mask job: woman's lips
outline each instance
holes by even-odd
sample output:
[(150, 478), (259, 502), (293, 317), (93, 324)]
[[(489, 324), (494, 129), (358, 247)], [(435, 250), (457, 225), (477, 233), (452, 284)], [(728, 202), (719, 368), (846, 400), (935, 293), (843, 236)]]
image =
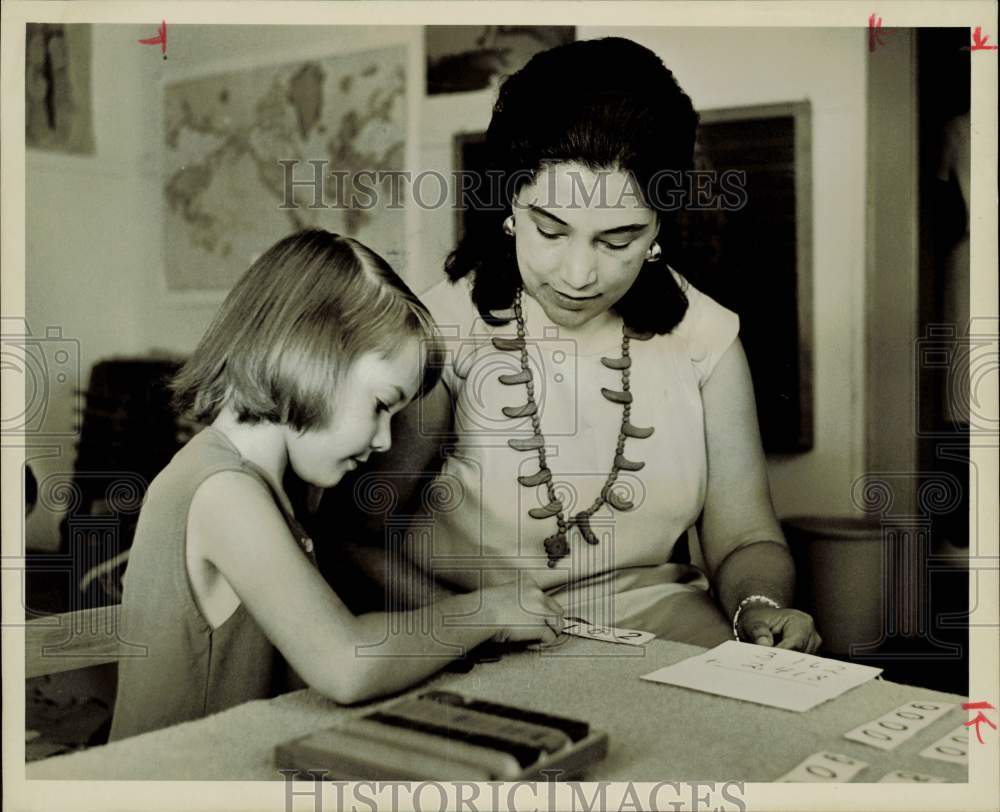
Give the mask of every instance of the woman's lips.
[(588, 296), (572, 296), (561, 292), (556, 289), (552, 288), (553, 294), (560, 305), (568, 309), (581, 309), (588, 303), (598, 298), (599, 294)]

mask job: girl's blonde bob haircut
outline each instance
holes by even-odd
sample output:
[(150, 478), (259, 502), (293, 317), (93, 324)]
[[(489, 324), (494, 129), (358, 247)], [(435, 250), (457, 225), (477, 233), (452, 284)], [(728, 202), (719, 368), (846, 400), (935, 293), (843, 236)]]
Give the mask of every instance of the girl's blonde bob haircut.
[(440, 377), (440, 342), (429, 312), (383, 258), (359, 242), (319, 229), (308, 229), (282, 239), (257, 259), (232, 289), (194, 353), (171, 383), (176, 408), (199, 423), (211, 423), (225, 404), (233, 408), (241, 422), (287, 424), (299, 432), (329, 425), (337, 386), (357, 357), (372, 351), (390, 358), (407, 338), (416, 338), (421, 344), (422, 381), (418, 398), (433, 389)]

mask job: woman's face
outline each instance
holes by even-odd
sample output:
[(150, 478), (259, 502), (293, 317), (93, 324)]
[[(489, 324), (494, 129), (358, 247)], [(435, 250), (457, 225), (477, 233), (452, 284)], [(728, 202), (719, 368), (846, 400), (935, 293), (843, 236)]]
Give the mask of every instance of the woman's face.
[(391, 446), (390, 420), (393, 416), (411, 402), (421, 383), (424, 361), (419, 341), (411, 337), (403, 341), (397, 352), (389, 357), (373, 352), (362, 355), (351, 365), (336, 394), (332, 420), (326, 427), (310, 429), (300, 433), (286, 426), (286, 446), (292, 468), (301, 479), (315, 486), (326, 488), (336, 485), (345, 474), (367, 460), (371, 452), (386, 452)]
[(638, 186), (626, 172), (605, 170), (595, 172), (579, 164), (561, 163), (543, 167), (534, 182), (521, 188), (517, 195), (514, 206), (516, 257), (525, 289), (542, 307), (552, 322), (565, 327), (578, 327), (610, 309), (629, 289), (637, 277), (658, 231), (658, 215), (642, 201)]

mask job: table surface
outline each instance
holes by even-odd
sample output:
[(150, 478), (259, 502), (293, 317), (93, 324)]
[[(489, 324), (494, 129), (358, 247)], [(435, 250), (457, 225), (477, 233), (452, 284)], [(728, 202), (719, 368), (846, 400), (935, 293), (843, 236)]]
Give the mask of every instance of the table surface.
[[(656, 639), (641, 649), (568, 637), (565, 644), (549, 651), (508, 654), (499, 662), (479, 664), (468, 674), (443, 673), (413, 689), (446, 688), (485, 699), (584, 719), (610, 735), (609, 756), (590, 770), (586, 780), (684, 780), (772, 782), (816, 751), (826, 750), (857, 758), (870, 764), (852, 780), (861, 783), (874, 782), (895, 769), (919, 772), (956, 782), (967, 782), (967, 767), (920, 757), (919, 752), (967, 720), (960, 706), (965, 697), (879, 680), (870, 681), (810, 711), (797, 713), (643, 680), (638, 677), (704, 651), (698, 647)], [(384, 702), (351, 707), (339, 706), (309, 689), (247, 703), (212, 716), (84, 751), (31, 763), (26, 768), (27, 779), (155, 780), (160, 779), (219, 780), (281, 779), (272, 760), (276, 745), (366, 713)], [(842, 738), (844, 733), (913, 699), (953, 703), (956, 707), (893, 751), (884, 751)]]

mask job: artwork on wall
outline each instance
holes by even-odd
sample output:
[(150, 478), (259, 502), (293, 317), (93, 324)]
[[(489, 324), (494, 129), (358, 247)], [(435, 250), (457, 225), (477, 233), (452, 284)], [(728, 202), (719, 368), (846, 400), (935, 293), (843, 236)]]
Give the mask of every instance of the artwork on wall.
[(813, 445), (811, 112), (807, 102), (701, 111), (696, 151), (696, 169), (719, 176), (728, 171), (743, 173), (745, 196), (740, 206), (711, 209), (684, 208), (680, 213), (679, 234), (684, 273), (692, 283), (740, 316), (740, 336), (751, 369), (764, 448), (768, 453), (795, 453), (809, 451)]
[(575, 39), (574, 26), (547, 26), (513, 25), (509, 26), (425, 26), (425, 48), (427, 63), (427, 94), (435, 94), (476, 91), (487, 88), (500, 77), (516, 72), (535, 54)]
[(26, 28), (25, 98), (25, 137), (26, 147), (79, 155), (93, 154), (95, 150), (91, 101), (91, 28), (89, 24), (27, 23)]
[[(801, 453), (813, 446), (811, 122), (809, 102), (702, 111), (694, 166), (698, 172), (722, 174), (728, 170), (743, 173), (745, 195), (738, 206), (696, 208), (689, 205), (678, 211), (676, 266), (694, 285), (740, 315), (740, 335), (752, 372), (763, 444), (767, 453)], [(484, 133), (466, 133), (454, 137), (455, 168), (474, 171), (486, 166)], [(457, 236), (496, 225), (475, 211), (472, 199), (464, 199), (457, 208)]]
[(406, 47), (393, 47), (208, 75), (167, 84), (164, 91), (165, 133), (163, 192), (165, 203), (165, 266), (169, 291), (228, 290), (254, 259), (279, 239), (304, 228), (319, 227), (360, 240), (382, 254), (398, 271), (405, 267), (405, 208), (392, 203), (393, 172), (402, 171), (405, 158), (407, 89)]

